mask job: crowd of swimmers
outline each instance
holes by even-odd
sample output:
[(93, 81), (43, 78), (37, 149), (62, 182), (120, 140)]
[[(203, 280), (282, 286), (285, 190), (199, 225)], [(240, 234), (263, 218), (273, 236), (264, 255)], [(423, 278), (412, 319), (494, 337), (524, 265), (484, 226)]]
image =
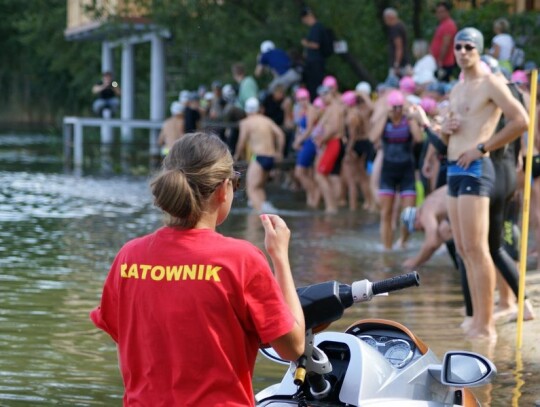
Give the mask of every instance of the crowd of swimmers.
[[(500, 297), (496, 317), (514, 313), (518, 284), (516, 245), (525, 154), (528, 138), (537, 143), (537, 135), (527, 136), (530, 71), (517, 70), (510, 74), (501, 68), (496, 59), (483, 53), (483, 36), (478, 30), (470, 28), (459, 31), (454, 40), (454, 52), (462, 73), (455, 81), (418, 83), (412, 73), (390, 77), (374, 89), (366, 82), (361, 82), (353, 89), (341, 89), (337, 78), (327, 74), (313, 96), (301, 83), (276, 83), (261, 96), (254, 78), (247, 74), (243, 65), (235, 65), (232, 70), (238, 86), (213, 83), (211, 92), (181, 92), (180, 99), (171, 105), (172, 117), (165, 124), (160, 140), (167, 149), (179, 136), (202, 127), (202, 119), (227, 122), (237, 125), (213, 128), (228, 145), (235, 159), (246, 164), (246, 191), (249, 205), (257, 212), (270, 212), (277, 209), (268, 201), (265, 189), (266, 181), (271, 174), (288, 173), (289, 188), (303, 188), (307, 207), (335, 215), (343, 206), (352, 211), (363, 210), (379, 213), (381, 244), (386, 251), (406, 246), (410, 232), (425, 230), (425, 239), (419, 253), (403, 262), (403, 268), (412, 269), (424, 264), (442, 244), (446, 244), (457, 268), (462, 271), (467, 317), (464, 327), (471, 336), (495, 337), (492, 298), (481, 293), (494, 291), (495, 267), (501, 272)], [(540, 212), (540, 178), (540, 158), (535, 144), (533, 162), (532, 215), (537, 246), (540, 246)], [(275, 167), (285, 157), (295, 162), (293, 170), (287, 171)], [(527, 300), (526, 320), (535, 317), (531, 305)], [(275, 48), (266, 42), (261, 45), (261, 52)]]

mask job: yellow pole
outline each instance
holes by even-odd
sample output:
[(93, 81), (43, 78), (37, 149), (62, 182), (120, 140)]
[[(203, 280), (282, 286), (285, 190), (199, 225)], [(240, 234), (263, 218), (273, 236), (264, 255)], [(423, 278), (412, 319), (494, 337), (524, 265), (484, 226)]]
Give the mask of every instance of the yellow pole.
[(522, 228), (520, 251), (520, 275), (519, 284), (518, 307), (517, 330), (517, 348), (521, 350), (522, 344), (522, 339), (524, 308), (525, 286), (527, 259), (527, 252), (528, 232), (530, 201), (532, 164), (533, 150), (535, 131), (536, 105), (537, 83), (538, 73), (536, 69), (532, 71), (531, 80), (530, 96), (529, 117), (529, 123), (527, 141), (527, 149), (524, 185), (523, 205)]

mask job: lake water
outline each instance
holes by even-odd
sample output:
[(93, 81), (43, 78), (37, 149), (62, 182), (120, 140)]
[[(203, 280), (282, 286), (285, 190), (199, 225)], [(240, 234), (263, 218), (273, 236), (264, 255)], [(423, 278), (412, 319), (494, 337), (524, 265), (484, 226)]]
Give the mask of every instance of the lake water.
[[(136, 236), (150, 232), (161, 225), (161, 214), (153, 206), (148, 187), (148, 160), (140, 146), (123, 153), (113, 148), (106, 157), (97, 145), (86, 145), (85, 169), (77, 174), (63, 167), (61, 138), (56, 135), (26, 135), (4, 134), (0, 139), (0, 406), (121, 406), (122, 384), (118, 370), (115, 347), (110, 338), (91, 324), (87, 314), (99, 301), (102, 285), (113, 257), (124, 242)], [(515, 357), (515, 324), (499, 325), (499, 340), (493, 349), (486, 349), (464, 340), (460, 329), (462, 300), (458, 275), (445, 252), (439, 252), (427, 266), (421, 269), (421, 287), (402, 291), (347, 310), (343, 319), (330, 327), (340, 331), (359, 318), (370, 317), (394, 319), (406, 325), (429, 345), (440, 357), (449, 349), (473, 350), (489, 356), (497, 366), (499, 374), (492, 384), (475, 391), (485, 406), (533, 406), (540, 397), (540, 330), (538, 321), (526, 322), (523, 350)], [(290, 254), (297, 286), (334, 279), (346, 283), (366, 278), (374, 281), (401, 273), (400, 263), (420, 245), (422, 235), (413, 236), (410, 250), (384, 254), (379, 243), (378, 218), (360, 211), (351, 214), (346, 210), (332, 217), (303, 209), (302, 194), (285, 191), (274, 185), (271, 197), (292, 231)], [(240, 197), (235, 202), (231, 215), (218, 231), (225, 234), (246, 239), (262, 248), (264, 236), (259, 220), (247, 210), (245, 198)], [(257, 364), (254, 385), (256, 391), (278, 380), (283, 373), (283, 366), (272, 364), (261, 357)], [(529, 292), (536, 310), (539, 304), (540, 280), (537, 271), (529, 274)]]

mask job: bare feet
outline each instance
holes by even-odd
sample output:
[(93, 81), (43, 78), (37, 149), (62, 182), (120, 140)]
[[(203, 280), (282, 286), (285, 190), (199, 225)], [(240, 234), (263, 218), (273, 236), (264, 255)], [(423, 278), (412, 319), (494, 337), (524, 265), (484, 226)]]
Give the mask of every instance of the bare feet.
[(473, 318), (471, 317), (465, 317), (464, 321), (462, 322), (460, 326), (463, 330), (467, 332), (471, 327), (472, 326)]
[(507, 306), (503, 307), (497, 306), (494, 311), (493, 317), (496, 322), (499, 323), (505, 323), (510, 321), (512, 317), (512, 315), (515, 319), (517, 315), (517, 306), (513, 305), (509, 306)]
[(483, 340), (496, 341), (497, 337), (496, 331), (494, 327), (484, 327), (472, 326), (466, 331), (465, 335), (467, 339), (476, 340)]
[[(494, 318), (496, 322), (500, 322), (504, 323), (513, 322), (517, 321), (518, 315), (518, 309), (517, 305), (513, 305), (513, 306), (501, 308), (497, 307), (494, 313)], [(523, 320), (527, 321), (535, 319), (535, 315), (534, 310), (532, 304), (529, 299), (526, 299), (524, 303), (524, 309)]]

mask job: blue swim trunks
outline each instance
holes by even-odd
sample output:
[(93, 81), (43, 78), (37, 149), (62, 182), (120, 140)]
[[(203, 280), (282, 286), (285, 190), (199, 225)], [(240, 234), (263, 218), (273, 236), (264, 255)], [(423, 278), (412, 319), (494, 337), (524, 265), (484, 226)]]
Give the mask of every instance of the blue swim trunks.
[(263, 170), (268, 171), (272, 170), (274, 166), (274, 157), (270, 156), (264, 156), (258, 155), (253, 158), (260, 164), (263, 169)]
[(452, 197), (457, 197), (461, 195), (474, 195), (486, 197), (490, 196), (494, 186), (495, 176), (495, 171), (490, 157), (484, 157), (472, 162), (469, 167), (465, 169), (457, 164), (457, 161), (448, 161), (447, 173), (448, 195)]

